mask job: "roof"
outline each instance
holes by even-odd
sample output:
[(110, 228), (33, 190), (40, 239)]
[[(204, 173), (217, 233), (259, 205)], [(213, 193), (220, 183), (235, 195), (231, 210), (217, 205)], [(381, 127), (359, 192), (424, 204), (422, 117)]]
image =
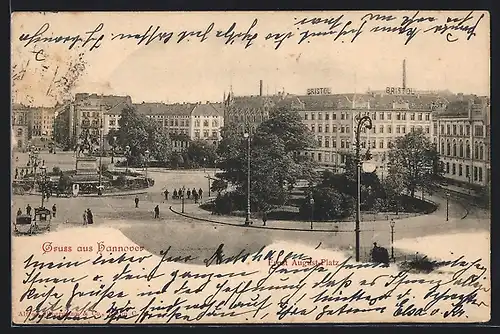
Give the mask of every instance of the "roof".
[(221, 116), (223, 115), (222, 104), (217, 104), (207, 103), (205, 104), (197, 104), (194, 108), (191, 113), (192, 116)]
[(189, 116), (197, 104), (185, 103), (168, 104), (162, 103), (148, 103), (144, 102), (140, 104), (135, 104), (133, 105), (138, 113), (149, 115), (180, 115)]

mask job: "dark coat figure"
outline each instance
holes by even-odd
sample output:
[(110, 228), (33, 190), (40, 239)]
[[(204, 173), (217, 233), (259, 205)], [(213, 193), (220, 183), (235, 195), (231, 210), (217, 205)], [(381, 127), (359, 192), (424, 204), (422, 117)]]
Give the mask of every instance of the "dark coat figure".
[(19, 208), (17, 212), (17, 216), (18, 216), (22, 215), (22, 210)]
[(31, 211), (32, 209), (30, 205), (28, 204), (26, 208), (26, 214), (30, 216), (31, 216)]
[(173, 194), (173, 199), (177, 199), (178, 198), (178, 194), (176, 189), (174, 189)]
[(155, 219), (159, 219), (161, 217), (159, 216), (160, 212), (159, 205), (156, 205), (155, 209), (154, 207), (154, 212), (155, 216), (154, 217)]
[(374, 243), (374, 246), (371, 252), (371, 258), (372, 262), (377, 263), (382, 263), (388, 265), (389, 263), (389, 254), (386, 248), (377, 246), (377, 243)]
[(135, 208), (138, 208), (139, 202), (139, 198), (137, 197), (136, 196), (134, 200), (135, 202)]
[(196, 205), (198, 202), (199, 197), (198, 193), (195, 192), (193, 196), (195, 203)]
[(169, 192), (167, 188), (164, 193), (165, 199), (167, 202), (168, 200)]
[(198, 193), (200, 199), (204, 198), (203, 197), (203, 192), (202, 188), (199, 188)]
[(188, 189), (186, 193), (187, 197), (187, 199), (190, 199), (191, 195), (191, 191)]
[(265, 213), (264, 211), (262, 216), (263, 226), (266, 226), (267, 219), (268, 219), (266, 211)]
[(93, 224), (93, 214), (91, 210), (89, 209), (87, 209), (87, 223), (89, 224)]
[(15, 172), (15, 179), (18, 179), (19, 174), (18, 176), (18, 170), (16, 167)]
[(218, 248), (215, 253), (216, 259), (216, 264), (221, 264), (223, 260), (223, 250), (224, 244), (220, 244)]
[(195, 197), (198, 197), (198, 193), (197, 193), (196, 189), (193, 188), (192, 193), (193, 200)]
[(56, 217), (56, 213), (57, 209), (55, 203), (52, 207), (52, 212), (54, 219)]

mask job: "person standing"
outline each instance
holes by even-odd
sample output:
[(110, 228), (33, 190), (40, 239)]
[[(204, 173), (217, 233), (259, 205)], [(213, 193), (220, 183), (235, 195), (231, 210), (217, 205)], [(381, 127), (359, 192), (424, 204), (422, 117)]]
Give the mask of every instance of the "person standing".
[(200, 199), (204, 198), (203, 197), (203, 192), (202, 188), (199, 188), (198, 192), (199, 198)]
[(28, 204), (26, 208), (26, 214), (30, 216), (31, 216), (31, 211), (32, 209), (30, 205)]
[(165, 199), (165, 201), (168, 201), (168, 198), (169, 192), (167, 188), (164, 193)]
[(22, 215), (22, 210), (19, 208), (17, 212), (17, 216), (18, 216)]
[(190, 199), (191, 195), (191, 191), (188, 189), (186, 193), (187, 197), (187, 199)]
[(83, 225), (86, 226), (88, 222), (87, 217), (87, 211), (85, 210), (82, 216), (83, 220)]
[(88, 224), (93, 224), (93, 214), (91, 210), (89, 209), (87, 209), (87, 216)]
[(139, 198), (136, 196), (134, 200), (135, 202), (135, 208), (138, 208), (139, 202)]
[(177, 199), (178, 194), (176, 189), (174, 187), (173, 195), (173, 199)]
[(265, 212), (264, 211), (262, 216), (263, 226), (266, 226), (267, 218), (267, 213)]
[(155, 219), (159, 219), (161, 217), (159, 216), (160, 212), (159, 205), (156, 205), (155, 209), (154, 207), (154, 212), (155, 216), (154, 217)]
[(195, 192), (194, 195), (193, 194), (195, 204), (199, 203), (198, 202), (199, 197), (198, 193)]
[(194, 189), (193, 187), (192, 192), (193, 199), (195, 199), (195, 197), (198, 198), (198, 194), (195, 188)]
[(56, 210), (57, 212), (56, 204), (53, 204), (52, 209), (52, 214), (55, 219), (56, 216)]

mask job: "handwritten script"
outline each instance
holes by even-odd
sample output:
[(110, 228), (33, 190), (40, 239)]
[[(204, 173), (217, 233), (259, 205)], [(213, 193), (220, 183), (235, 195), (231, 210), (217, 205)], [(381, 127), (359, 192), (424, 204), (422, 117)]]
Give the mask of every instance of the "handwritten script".
[(462, 256), (439, 262), (439, 273), (419, 274), (378, 264), (354, 262), (349, 258), (336, 262), (331, 266), (324, 262), (313, 261), (307, 254), (264, 248), (252, 254), (243, 251), (236, 255), (225, 257), (219, 266), (205, 260), (206, 265), (195, 265), (190, 262), (197, 256), (177, 256), (170, 247), (159, 257), (146, 252), (94, 254), (74, 261), (55, 253), (47, 260), (46, 255), (28, 255), (18, 272), (14, 303), (15, 318), (21, 323), (131, 323), (256, 322), (322, 321), (327, 322), (347, 320), (366, 321), (375, 317), (379, 321), (451, 321), (464, 321), (489, 307), (487, 280), (488, 271), (481, 259), (468, 260)]

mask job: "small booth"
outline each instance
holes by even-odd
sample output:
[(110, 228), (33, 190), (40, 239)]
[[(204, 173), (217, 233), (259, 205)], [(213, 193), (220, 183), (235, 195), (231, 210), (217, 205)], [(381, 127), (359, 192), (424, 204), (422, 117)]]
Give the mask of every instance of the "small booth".
[(50, 231), (51, 220), (52, 216), (52, 212), (48, 209), (44, 207), (38, 207), (40, 208), (35, 208), (35, 213), (34, 220), (35, 230), (38, 232)]
[(26, 214), (22, 214), (22, 215), (17, 216), (15, 221), (14, 228), (15, 234), (22, 235), (31, 235), (34, 231), (35, 226), (31, 216)]

